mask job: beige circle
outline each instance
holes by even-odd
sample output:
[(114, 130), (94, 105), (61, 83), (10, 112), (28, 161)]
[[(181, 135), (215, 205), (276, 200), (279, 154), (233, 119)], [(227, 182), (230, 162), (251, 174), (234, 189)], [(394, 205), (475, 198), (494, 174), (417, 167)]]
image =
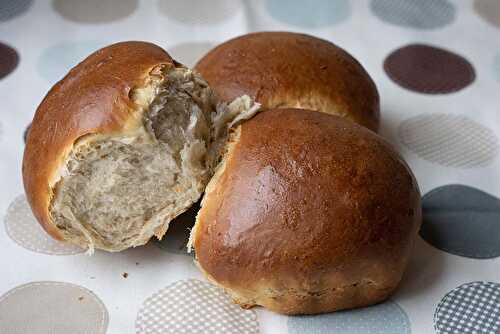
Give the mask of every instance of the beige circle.
[(167, 17), (176, 21), (189, 24), (199, 24), (206, 25), (218, 23), (232, 17), (242, 9), (242, 5), (241, 0), (205, 0), (201, 1), (197, 0), (185, 0), (181, 1), (177, 0), (159, 0), (158, 5), (159, 11)]
[(474, 8), (477, 13), (485, 20), (496, 27), (500, 29), (500, 1), (496, 0), (474, 0)]
[(215, 43), (207, 42), (188, 42), (184, 43), (178, 44), (168, 49), (171, 56), (176, 60), (188, 67), (194, 67), (197, 61), (202, 58), (205, 54), (215, 46)]
[(68, 20), (80, 23), (90, 23), (94, 24), (99, 23), (105, 23), (119, 20), (130, 16), (138, 8), (138, 0), (57, 0), (53, 0), (53, 8), (62, 16)]
[(458, 115), (435, 113), (419, 115), (403, 121), (399, 127), (399, 137), (404, 145), (423, 159), (446, 166), (462, 168), (483, 167), (491, 164), (497, 155), (499, 150), (499, 146), (498, 139), (492, 130), (464, 116)]
[(0, 298), (0, 333), (19, 334), (45, 334), (49, 333), (94, 334), (105, 334), (108, 324), (108, 313), (104, 305), (94, 293), (87, 289), (73, 284), (58, 282), (32, 282), (12, 289)]
[(236, 333), (259, 334), (259, 327), (256, 313), (252, 310), (245, 310), (233, 303), (223, 290), (209, 283), (193, 279), (176, 282), (157, 292), (145, 300), (137, 315), (136, 324), (136, 334), (166, 334), (199, 333)]
[(40, 253), (52, 255), (71, 255), (84, 252), (85, 250), (76, 246), (55, 240), (47, 234), (35, 219), (24, 195), (20, 195), (10, 204), (4, 219), (6, 231), (11, 239), (21, 246), (29, 250)]

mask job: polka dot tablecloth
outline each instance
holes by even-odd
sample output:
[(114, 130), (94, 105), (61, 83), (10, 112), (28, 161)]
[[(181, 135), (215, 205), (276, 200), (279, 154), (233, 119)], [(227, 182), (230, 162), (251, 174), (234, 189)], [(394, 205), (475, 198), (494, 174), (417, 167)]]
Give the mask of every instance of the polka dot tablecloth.
[[(366, 333), (499, 334), (500, 328), (500, 1), (492, 0), (292, 0), (214, 0), (210, 1), (68, 0), (0, 0), (0, 179), (0, 205), (4, 226), (0, 231), (0, 333), (108, 333), (115, 334), (170, 333), (265, 333), (269, 334)], [(408, 269), (400, 288), (390, 300), (375, 306), (323, 315), (286, 317), (260, 308), (244, 310), (233, 304), (225, 294), (202, 277), (185, 245), (197, 209), (187, 212), (175, 222), (164, 240), (116, 254), (97, 252), (90, 257), (80, 249), (49, 238), (33, 217), (23, 193), (21, 167), (24, 144), (35, 109), (49, 89), (72, 67), (93, 51), (107, 44), (125, 40), (147, 40), (166, 48), (177, 60), (191, 66), (205, 53), (220, 42), (244, 33), (260, 30), (286, 30), (304, 32), (332, 41), (350, 52), (362, 63), (377, 84), (381, 98), (382, 135), (400, 151), (414, 171), (422, 192), (423, 222)]]

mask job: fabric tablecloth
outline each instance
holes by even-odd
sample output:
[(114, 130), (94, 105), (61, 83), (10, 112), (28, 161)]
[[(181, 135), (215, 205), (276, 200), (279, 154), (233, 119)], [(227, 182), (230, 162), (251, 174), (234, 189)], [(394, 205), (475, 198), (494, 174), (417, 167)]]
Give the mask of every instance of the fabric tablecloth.
[[(52, 1), (0, 0), (0, 208), (5, 228), (0, 230), (0, 333), (305, 333), (500, 333), (500, 161), (499, 157), (500, 115), (500, 1), (492, 0), (312, 0), (207, 1), (143, 0), (56, 0)], [(284, 30), (305, 32), (331, 41), (347, 50), (359, 60), (376, 82), (381, 97), (382, 135), (400, 151), (414, 171), (423, 195), (424, 220), (407, 272), (397, 293), (387, 302), (371, 307), (322, 315), (290, 317), (274, 314), (261, 308), (243, 310), (231, 303), (221, 290), (207, 283), (183, 247), (195, 212), (191, 210), (172, 226), (163, 241), (150, 242), (147, 246), (112, 254), (98, 251), (90, 257), (77, 248), (54, 241), (45, 234), (35, 221), (23, 195), (21, 165), (24, 146), (23, 136), (37, 106), (51, 86), (89, 53), (107, 44), (125, 40), (146, 40), (162, 46), (179, 61), (191, 67), (211, 47), (234, 36), (261, 30)]]

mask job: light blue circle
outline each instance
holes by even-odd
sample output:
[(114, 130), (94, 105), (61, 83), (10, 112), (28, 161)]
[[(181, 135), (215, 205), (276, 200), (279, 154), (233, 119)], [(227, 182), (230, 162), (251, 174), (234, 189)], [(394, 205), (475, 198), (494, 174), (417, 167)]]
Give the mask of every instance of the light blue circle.
[(29, 10), (33, 3), (33, 0), (0, 0), (0, 22), (7, 21), (20, 15)]
[(281, 22), (291, 25), (304, 28), (320, 28), (326, 26), (337, 24), (347, 19), (350, 15), (351, 10), (350, 5), (348, 0), (312, 0), (307, 2), (300, 0), (267, 0), (267, 9), (272, 17)]
[(351, 310), (337, 312), (328, 314), (309, 316), (294, 316), (289, 318), (288, 323), (288, 330), (289, 334), (370, 334), (411, 334), (411, 326), (408, 317), (401, 307), (394, 302), (388, 301), (383, 303), (373, 306)]
[(421, 29), (434, 29), (442, 27), (451, 23), (455, 19), (456, 13), (456, 9), (454, 5), (447, 0), (400, 0), (396, 1), (392, 0), (371, 0), (370, 7), (375, 16), (388, 23), (400, 26)]
[(496, 80), (500, 82), (500, 54), (498, 54), (494, 57), (493, 62), (493, 73), (496, 79)]
[(40, 75), (51, 83), (54, 83), (62, 79), (68, 72), (72, 68), (82, 61), (92, 53), (105, 45), (107, 43), (94, 41), (85, 41), (81, 42), (64, 42), (56, 44), (44, 50), (40, 56), (37, 64), (37, 68)]

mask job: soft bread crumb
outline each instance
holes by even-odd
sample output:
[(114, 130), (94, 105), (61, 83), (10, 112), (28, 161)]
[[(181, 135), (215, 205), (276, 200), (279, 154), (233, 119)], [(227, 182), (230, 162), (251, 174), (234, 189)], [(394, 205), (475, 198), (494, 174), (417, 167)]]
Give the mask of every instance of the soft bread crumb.
[(50, 208), (52, 218), (66, 239), (87, 249), (87, 254), (92, 254), (95, 248), (116, 251), (145, 244), (154, 234), (160, 239), (167, 230), (169, 222), (188, 208), (199, 199), (213, 173), (215, 164), (220, 158), (221, 150), (230, 128), (256, 113), (259, 107), (247, 96), (237, 99), (228, 105), (222, 104), (216, 107), (213, 94), (206, 82), (190, 70), (183, 67), (154, 70), (146, 86), (134, 90), (130, 94), (137, 108), (136, 114), (141, 116), (136, 127), (118, 135), (87, 135), (76, 142), (60, 172), (54, 186), (54, 196)]

